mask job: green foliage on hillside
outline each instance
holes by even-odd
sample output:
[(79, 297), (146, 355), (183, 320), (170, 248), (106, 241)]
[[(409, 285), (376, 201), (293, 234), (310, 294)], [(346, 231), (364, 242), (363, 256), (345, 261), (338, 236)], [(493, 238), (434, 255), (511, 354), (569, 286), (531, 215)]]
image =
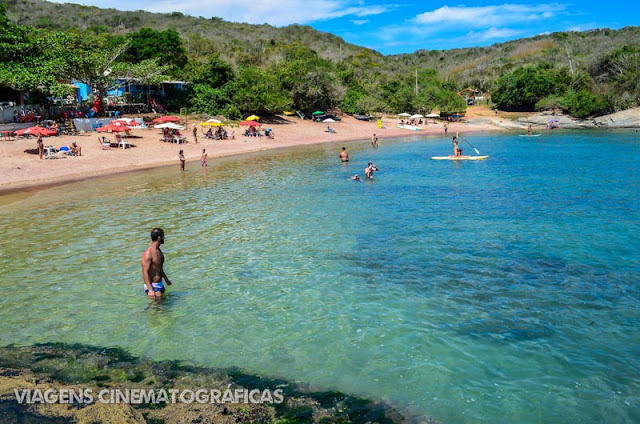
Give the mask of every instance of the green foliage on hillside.
[[(563, 32), (476, 48), (446, 50), (420, 50), (411, 54), (384, 56), (373, 50), (346, 43), (339, 37), (296, 24), (281, 28), (227, 22), (220, 18), (189, 17), (180, 13), (156, 14), (143, 11), (121, 11), (70, 4), (49, 3), (41, 0), (6, 0), (8, 23), (0, 32), (0, 84), (21, 90), (56, 86), (58, 80), (71, 76), (105, 88), (116, 76), (126, 76), (149, 85), (164, 78), (193, 81), (194, 85), (189, 92), (174, 96), (166, 103), (173, 108), (186, 107), (195, 112), (236, 115), (246, 112), (278, 112), (284, 109), (321, 110), (340, 108), (346, 113), (401, 112), (464, 112), (467, 102), (455, 93), (468, 86), (489, 93), (500, 108), (527, 110), (556, 107), (580, 117), (632, 107), (640, 103), (640, 80), (638, 71), (640, 28), (630, 27), (615, 31), (606, 29), (584, 32)], [(49, 50), (35, 47), (45, 45), (42, 40), (52, 41)]]

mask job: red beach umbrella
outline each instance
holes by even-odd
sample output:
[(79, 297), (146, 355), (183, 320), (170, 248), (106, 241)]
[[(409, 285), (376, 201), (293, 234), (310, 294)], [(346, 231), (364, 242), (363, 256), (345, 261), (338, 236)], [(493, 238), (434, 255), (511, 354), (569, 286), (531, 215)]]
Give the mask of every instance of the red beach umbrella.
[(158, 123), (175, 122), (179, 122), (180, 118), (172, 116), (163, 116), (153, 120), (154, 123)]
[(16, 131), (16, 135), (33, 135), (52, 136), (57, 135), (57, 132), (43, 127), (28, 127), (30, 128), (23, 129)]
[(97, 132), (124, 132), (129, 131), (132, 129), (131, 128), (125, 125), (106, 125), (104, 126), (96, 129)]
[(251, 126), (254, 127), (262, 125), (256, 121), (241, 121), (243, 122), (239, 122), (239, 125)]

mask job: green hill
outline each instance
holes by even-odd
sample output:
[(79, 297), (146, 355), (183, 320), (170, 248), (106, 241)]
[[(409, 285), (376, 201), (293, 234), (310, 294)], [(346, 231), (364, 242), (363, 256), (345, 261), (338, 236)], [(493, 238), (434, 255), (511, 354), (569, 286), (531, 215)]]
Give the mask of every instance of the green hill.
[[(196, 81), (212, 58), (217, 57), (236, 71), (249, 67), (258, 68), (281, 81), (288, 76), (277, 96), (272, 96), (270, 101), (281, 106), (324, 108), (337, 106), (348, 112), (447, 109), (460, 109), (456, 99), (434, 89), (429, 93), (413, 93), (413, 79), (417, 70), (421, 91), (436, 85), (453, 93), (469, 86), (487, 93), (501, 92), (516, 97), (521, 94), (508, 92), (508, 86), (519, 85), (508, 79), (519, 78), (515, 71), (525, 66), (538, 67), (539, 78), (552, 80), (544, 90), (533, 89), (534, 93), (523, 106), (503, 101), (503, 107), (532, 107), (540, 100), (538, 106), (570, 108), (571, 96), (584, 102), (598, 100), (602, 107), (580, 113), (599, 113), (600, 109), (614, 111), (640, 104), (640, 75), (637, 64), (640, 53), (640, 27), (627, 27), (619, 30), (601, 29), (582, 32), (560, 32), (481, 47), (444, 50), (428, 50), (428, 46), (413, 53), (385, 56), (374, 50), (347, 43), (340, 37), (300, 25), (278, 27), (228, 22), (218, 17), (208, 19), (175, 13), (163, 14), (140, 11), (122, 11), (66, 3), (62, 4), (36, 0), (5, 0), (7, 19), (20, 26), (29, 26), (54, 31), (78, 32), (88, 35), (105, 34), (120, 41), (144, 28), (160, 31), (171, 30), (177, 32), (182, 41), (189, 64), (172, 67), (173, 76)], [(298, 92), (306, 92), (322, 79), (327, 92), (316, 94), (314, 99), (296, 100), (296, 83)], [(253, 107), (266, 99), (253, 99)], [(298, 60), (298, 68), (286, 64)], [(236, 99), (235, 103), (241, 110), (243, 102)], [(137, 63), (130, 55), (126, 61)], [(303, 76), (309, 81), (299, 84)], [(220, 96), (221, 92), (206, 94)]]

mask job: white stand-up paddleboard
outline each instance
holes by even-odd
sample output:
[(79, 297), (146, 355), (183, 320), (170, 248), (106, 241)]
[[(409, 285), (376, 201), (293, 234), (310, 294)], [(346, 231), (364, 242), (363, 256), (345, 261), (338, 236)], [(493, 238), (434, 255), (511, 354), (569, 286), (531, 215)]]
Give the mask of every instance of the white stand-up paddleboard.
[(489, 157), (490, 156), (486, 155), (484, 156), (461, 156), (457, 157), (453, 156), (447, 156), (438, 157), (436, 156), (430, 158), (433, 160), (446, 160), (459, 161), (472, 160), (470, 161), (479, 160), (483, 160)]
[(525, 137), (536, 137), (542, 135), (539, 133), (537, 134), (521, 134), (518, 136)]

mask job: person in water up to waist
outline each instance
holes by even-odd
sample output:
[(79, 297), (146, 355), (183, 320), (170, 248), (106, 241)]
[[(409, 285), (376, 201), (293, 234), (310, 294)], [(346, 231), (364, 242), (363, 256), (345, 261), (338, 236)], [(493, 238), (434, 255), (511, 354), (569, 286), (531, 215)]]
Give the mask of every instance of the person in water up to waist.
[(150, 299), (160, 300), (165, 290), (163, 280), (168, 285), (172, 284), (163, 269), (164, 257), (160, 247), (165, 241), (164, 231), (160, 228), (154, 228), (151, 232), (152, 243), (143, 254), (141, 259), (142, 273), (144, 284), (144, 289)]

